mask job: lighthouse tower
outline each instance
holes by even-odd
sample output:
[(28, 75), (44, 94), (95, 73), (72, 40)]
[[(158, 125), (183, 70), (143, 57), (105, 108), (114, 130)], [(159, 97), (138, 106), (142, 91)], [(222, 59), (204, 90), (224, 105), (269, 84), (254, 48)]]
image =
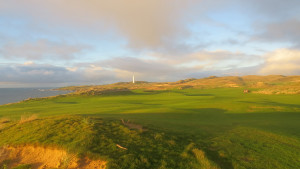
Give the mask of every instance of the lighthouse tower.
[(135, 78), (133, 73), (132, 82), (133, 83), (135, 83)]

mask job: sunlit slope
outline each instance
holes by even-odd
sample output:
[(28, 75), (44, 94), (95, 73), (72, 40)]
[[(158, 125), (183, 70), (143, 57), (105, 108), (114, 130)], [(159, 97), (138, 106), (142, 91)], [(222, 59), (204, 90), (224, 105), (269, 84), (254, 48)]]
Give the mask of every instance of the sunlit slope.
[(66, 87), (61, 89), (74, 90), (79, 94), (83, 94), (85, 93), (93, 95), (94, 94), (103, 94), (110, 91), (123, 91), (135, 89), (152, 90), (180, 89), (193, 88), (199, 89), (222, 88), (238, 88), (238, 87), (250, 90), (250, 92), (264, 94), (300, 94), (300, 76), (288, 76), (276, 75), (262, 76), (251, 75), (247, 76), (240, 76), (242, 77), (235, 76), (217, 77), (215, 76), (199, 79), (192, 78), (175, 82), (160, 82), (162, 83), (138, 81), (134, 84), (130, 82), (123, 82), (112, 84), (106, 85), (84, 86), (80, 86)]
[[(191, 140), (187, 140), (182, 136), (178, 136), (173, 134), (169, 134), (164, 132), (142, 127), (138, 129), (130, 127), (132, 123), (122, 123), (121, 120), (103, 119), (98, 117), (76, 116), (61, 116), (57, 117), (35, 119), (25, 122), (6, 122), (2, 128), (0, 135), (0, 146), (9, 144), (11, 146), (25, 145), (28, 144), (42, 146), (46, 147), (49, 146), (67, 150), (69, 154), (77, 154), (78, 157), (87, 156), (91, 159), (97, 159), (103, 161), (107, 161), (107, 168), (202, 168), (202, 166), (206, 168), (219, 168), (215, 163), (207, 158), (204, 152), (199, 145), (194, 144)], [(69, 164), (64, 165), (69, 167)]]
[[(294, 94), (272, 94), (268, 95), (256, 93), (243, 93), (243, 87), (229, 87), (225, 88), (196, 89), (192, 88), (185, 89), (155, 90), (144, 89), (127, 90), (107, 90), (98, 95), (92, 95), (85, 93), (46, 99), (29, 100), (22, 103), (0, 106), (0, 117), (9, 122), (1, 122), (0, 128), (1, 146), (5, 145), (26, 144), (56, 145), (72, 152), (86, 155), (108, 161), (107, 166), (113, 168), (166, 168), (298, 168), (300, 161), (300, 95)], [(21, 117), (30, 117), (36, 115), (31, 121), (20, 122)], [(127, 149), (118, 148), (117, 144)]]

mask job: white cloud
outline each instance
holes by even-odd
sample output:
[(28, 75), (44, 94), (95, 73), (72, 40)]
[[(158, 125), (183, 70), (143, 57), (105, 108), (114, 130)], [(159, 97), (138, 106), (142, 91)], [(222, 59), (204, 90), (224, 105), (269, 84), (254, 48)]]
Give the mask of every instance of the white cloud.
[(0, 0), (6, 5), (0, 6), (0, 10), (14, 16), (26, 16), (33, 19), (31, 24), (34, 25), (42, 23), (50, 26), (54, 25), (63, 28), (69, 28), (83, 30), (93, 31), (94, 36), (99, 36), (99, 32), (102, 32), (102, 35), (112, 30), (116, 33), (123, 35), (128, 40), (130, 48), (159, 48), (168, 46), (172, 44), (177, 44), (175, 40), (179, 37), (185, 37), (189, 34), (184, 23), (186, 18), (185, 14), (193, 4), (198, 1), (192, 0), (175, 0), (171, 1), (165, 0), (132, 0), (128, 1), (120, 0), (109, 1), (105, 0), (91, 0), (87, 1), (83, 0), (67, 0), (63, 1), (59, 0), (46, 0), (42, 1), (34, 0), (7, 1)]
[(90, 65), (90, 66), (92, 70), (96, 71), (100, 71), (104, 69), (103, 68), (99, 66), (97, 66), (93, 64)]
[(67, 70), (73, 72), (75, 72), (79, 69), (76, 67), (66, 67)]
[[(0, 15), (10, 17), (0, 21), (0, 26), (4, 27), (10, 23), (7, 29), (0, 29), (0, 61), (26, 63), (0, 66), (0, 77), (1, 81), (29, 83), (67, 83), (102, 83), (129, 80), (134, 72), (139, 80), (155, 81), (159, 80), (168, 81), (183, 79), (193, 76), (197, 78), (207, 75), (222, 75), (228, 70), (235, 72), (242, 69), (250, 74), (255, 74), (261, 63), (265, 60), (265, 63), (259, 73), (270, 74), (299, 74), (299, 50), (286, 49), (278, 50), (268, 54), (263, 58), (246, 52), (255, 53), (256, 47), (260, 45), (262, 39), (265, 42), (282, 41), (291, 43), (300, 46), (300, 29), (299, 0), (255, 0), (251, 1), (229, 0), (220, 0), (216, 1), (206, 0), (115, 0), (111, 1), (103, 0), (63, 0), (17, 0), (0, 0)], [(230, 14), (242, 14), (246, 21), (244, 26), (234, 28), (234, 31), (246, 31), (242, 39), (238, 37), (238, 33), (228, 29), (235, 27), (233, 23), (240, 20), (230, 20)], [(235, 47), (222, 46), (220, 42), (229, 37), (228, 43), (235, 44)], [(260, 32), (255, 40), (260, 43), (246, 41), (253, 36), (252, 32)], [(92, 44), (95, 50), (86, 55), (85, 51), (91, 47), (83, 44)], [(257, 22), (262, 25), (261, 29), (249, 26)], [(40, 65), (49, 61), (54, 65)], [(66, 64), (66, 67), (52, 66)]]
[(35, 63), (32, 61), (28, 61), (23, 64), (25, 65), (33, 65)]
[(183, 66), (191, 68), (202, 68), (203, 70), (208, 69), (229, 69), (234, 67), (236, 68), (241, 67), (254, 66), (259, 64), (263, 62), (263, 59), (258, 55), (252, 55), (248, 54), (238, 51), (233, 52), (225, 50), (202, 50), (194, 52), (188, 53), (184, 55), (174, 57), (173, 55), (166, 55), (158, 53), (154, 53), (150, 55), (157, 60), (156, 61), (166, 64), (177, 66)]
[(266, 74), (272, 74), (291, 75), (299, 75), (300, 73), (300, 50), (292, 49), (279, 49), (277, 50), (272, 52), (265, 55), (265, 63), (259, 73)]

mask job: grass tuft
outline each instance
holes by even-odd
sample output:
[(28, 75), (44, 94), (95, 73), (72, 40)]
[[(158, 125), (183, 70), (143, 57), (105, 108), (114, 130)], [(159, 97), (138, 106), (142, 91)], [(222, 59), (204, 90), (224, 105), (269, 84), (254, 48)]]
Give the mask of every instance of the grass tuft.
[(38, 117), (35, 113), (34, 115), (26, 116), (28, 115), (22, 115), (20, 120), (19, 123), (20, 124), (21, 124), (33, 121), (39, 118)]
[(207, 158), (205, 155), (205, 152), (196, 148), (192, 149), (192, 151), (197, 160), (200, 164), (201, 167), (199, 168), (208, 169), (219, 169), (219, 167), (218, 167), (209, 160)]
[(22, 164), (20, 165), (16, 166), (18, 167), (11, 168), (14, 169), (32, 169), (31, 165), (29, 164)]

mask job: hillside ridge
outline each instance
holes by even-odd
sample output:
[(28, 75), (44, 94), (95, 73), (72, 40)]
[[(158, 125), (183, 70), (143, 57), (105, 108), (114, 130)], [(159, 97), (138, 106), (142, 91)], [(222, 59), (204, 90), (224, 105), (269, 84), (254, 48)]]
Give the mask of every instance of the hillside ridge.
[(300, 94), (300, 76), (294, 76), (272, 75), (265, 76), (251, 75), (245, 76), (226, 76), (222, 77), (212, 76), (200, 79), (190, 78), (184, 80), (180, 80), (175, 82), (155, 82), (137, 81), (136, 83), (126, 82), (120, 82), (111, 84), (103, 85), (81, 86), (72, 86), (60, 88), (57, 90), (74, 90), (76, 94), (81, 94), (98, 95), (117, 92), (123, 92), (125, 93), (135, 89), (152, 90), (159, 90), (182, 89), (192, 88), (199, 89), (222, 88), (239, 88), (250, 89), (250, 91), (254, 93), (265, 94)]

